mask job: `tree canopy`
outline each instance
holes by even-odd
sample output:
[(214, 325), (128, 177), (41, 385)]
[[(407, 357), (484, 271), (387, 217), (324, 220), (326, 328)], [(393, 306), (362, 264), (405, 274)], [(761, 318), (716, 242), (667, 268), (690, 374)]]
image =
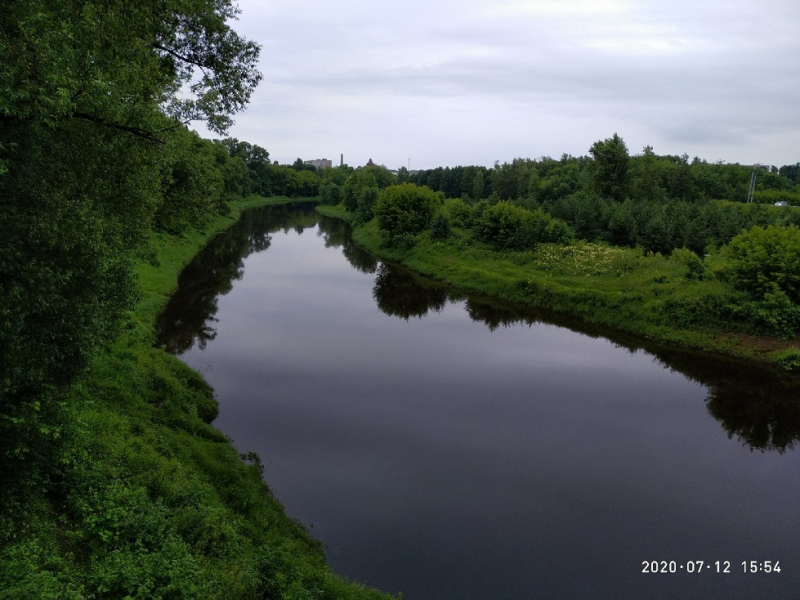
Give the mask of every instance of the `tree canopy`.
[(440, 206), (440, 201), (436, 194), (427, 187), (419, 187), (411, 183), (390, 186), (381, 191), (378, 197), (374, 212), (381, 230), (389, 244), (406, 244), (412, 236), (417, 235), (428, 227), (436, 210)]
[(594, 142), (589, 151), (594, 160), (591, 168), (594, 178), (595, 189), (602, 195), (618, 200), (623, 200), (627, 194), (628, 180), (629, 156), (627, 147), (623, 139), (616, 132), (610, 139)]
[(167, 127), (198, 120), (206, 121), (210, 130), (223, 134), (231, 124), (231, 115), (243, 109), (262, 76), (256, 68), (260, 47), (236, 34), (227, 23), (239, 13), (231, 0), (145, 0), (133, 3), (120, 0), (99, 1), (47, 0), (40, 2), (25, 0), (6, 4), (0, 16), (0, 55), (4, 57), (0, 75), (0, 114), (5, 119), (43, 120), (53, 125), (67, 118), (80, 118), (156, 141)]
[(132, 261), (144, 246), (151, 226), (178, 231), (185, 225), (197, 224), (224, 208), (225, 197), (246, 184), (244, 167), (185, 129), (190, 121), (204, 120), (211, 130), (222, 133), (230, 126), (232, 115), (243, 109), (261, 76), (256, 67), (260, 47), (236, 34), (228, 24), (239, 12), (231, 0), (144, 0), (135, 3), (120, 0), (22, 0), (4, 3), (0, 16), (0, 236), (0, 399), (29, 398), (47, 387), (65, 385), (86, 362), (93, 349), (110, 338), (136, 297)]

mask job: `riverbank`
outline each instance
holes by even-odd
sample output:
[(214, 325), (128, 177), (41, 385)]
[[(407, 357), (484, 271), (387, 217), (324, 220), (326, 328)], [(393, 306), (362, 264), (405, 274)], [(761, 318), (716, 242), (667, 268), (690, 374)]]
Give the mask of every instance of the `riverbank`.
[[(374, 220), (354, 228), (353, 239), (360, 246), (379, 258), (397, 263), (425, 277), (447, 284), (465, 293), (495, 297), (522, 305), (534, 306), (577, 317), (589, 323), (624, 331), (660, 343), (718, 353), (776, 365), (788, 370), (800, 368), (800, 342), (736, 331), (722, 309), (716, 322), (703, 318), (703, 310), (723, 296), (730, 297), (730, 287), (711, 276), (691, 278), (690, 265), (677, 253), (665, 258), (659, 254), (643, 256), (639, 250), (584, 243), (562, 246), (543, 244), (534, 252), (497, 251), (477, 241), (466, 231), (454, 229), (445, 241), (434, 241), (427, 232), (422, 233), (413, 247), (404, 249), (386, 247)], [(316, 209), (322, 214), (350, 221), (352, 216), (341, 206), (320, 205)], [(719, 256), (709, 256), (702, 267), (708, 276), (719, 266)]]
[(240, 456), (229, 439), (210, 424), (218, 413), (213, 391), (198, 374), (169, 353), (153, 347), (155, 319), (177, 284), (178, 273), (211, 237), (236, 222), (244, 208), (295, 201), (299, 199), (252, 197), (234, 204), (230, 213), (200, 230), (178, 236), (156, 234), (147, 261), (137, 266), (142, 296), (122, 336), (97, 356), (86, 373), (58, 401), (58, 418), (49, 425), (58, 431), (50, 439), (47, 464), (38, 464), (40, 486), (19, 491), (17, 509), (9, 510), (0, 557), (0, 579), (3, 598), (173, 597), (178, 598), (323, 598), (376, 599), (389, 597), (338, 577), (326, 565), (323, 547), (300, 524), (289, 517), (264, 482), (260, 457), (250, 454)]

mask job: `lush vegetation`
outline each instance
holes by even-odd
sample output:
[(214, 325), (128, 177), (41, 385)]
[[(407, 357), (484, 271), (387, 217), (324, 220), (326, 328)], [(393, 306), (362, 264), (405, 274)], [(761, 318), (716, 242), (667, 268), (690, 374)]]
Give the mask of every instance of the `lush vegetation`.
[(441, 167), (410, 173), (402, 167), (398, 172), (398, 183), (409, 181), (442, 192), (448, 198), (463, 198), (475, 201), (491, 197), (500, 200), (532, 199), (539, 203), (553, 203), (580, 191), (592, 191), (604, 197), (619, 200), (627, 198), (643, 200), (701, 202), (705, 200), (726, 200), (746, 203), (751, 175), (756, 173), (755, 202), (768, 205), (783, 199), (797, 206), (800, 192), (800, 163), (778, 167), (769, 167), (722, 163), (710, 163), (698, 157), (659, 155), (648, 145), (637, 155), (631, 155), (623, 139), (615, 134), (611, 138), (598, 141), (590, 147), (588, 156), (575, 157), (565, 154), (559, 158), (543, 157), (537, 159), (517, 158), (510, 162), (496, 163), (493, 168), (478, 166)]
[(375, 211), (377, 221), (389, 244), (394, 245), (407, 245), (417, 235), (428, 228), (438, 205), (436, 194), (427, 188), (420, 188), (412, 184), (407, 183), (388, 187), (380, 193)]
[(362, 226), (355, 233), (362, 245), (464, 289), (547, 307), (663, 340), (742, 353), (764, 351), (788, 369), (800, 368), (798, 347), (797, 210), (757, 205), (798, 199), (798, 165), (759, 171), (754, 204), (743, 204), (752, 168), (655, 155), (650, 148), (632, 158), (619, 135), (593, 144), (588, 157), (513, 161), (493, 168), (470, 167), (395, 174), (382, 167), (315, 169), (298, 160), (292, 165), (275, 165), (264, 148), (234, 139), (204, 140), (187, 128), (198, 119), (222, 137), (260, 80), (256, 65), (260, 49), (229, 27), (238, 10), (230, 0), (144, 0), (133, 4), (116, 0), (24, 0), (7, 4), (0, 14), (0, 377), (0, 593), (8, 598), (373, 597), (377, 594), (346, 583), (329, 573), (318, 544), (285, 515), (262, 480), (258, 457), (239, 458), (227, 439), (210, 425), (217, 408), (211, 391), (199, 376), (153, 345), (153, 324), (182, 267), (210, 234), (230, 223), (248, 195), (319, 196)]
[(118, 2), (46, 0), (5, 3), (0, 16), (0, 326), (0, 594), (4, 598), (372, 598), (381, 596), (335, 577), (325, 565), (322, 547), (298, 524), (286, 516), (264, 482), (258, 456), (239, 457), (229, 440), (210, 425), (218, 410), (212, 391), (199, 375), (154, 345), (154, 320), (176, 283), (178, 271), (214, 232), (233, 223), (244, 205), (266, 202), (262, 197), (241, 200), (253, 191), (316, 195), (321, 177), (301, 164), (283, 168), (269, 163), (266, 151), (233, 140), (205, 141), (186, 127), (200, 119), (214, 132), (224, 135), (234, 114), (243, 108), (261, 76), (255, 68), (260, 48), (237, 35), (229, 25), (238, 9), (228, 0)]
[[(49, 429), (27, 439), (41, 462), (34, 462), (29, 454), (16, 465), (28, 473), (4, 473), (0, 575), (3, 598), (169, 597), (180, 598), (377, 598), (382, 596), (334, 576), (325, 565), (323, 549), (299, 524), (288, 518), (265, 484), (259, 457), (252, 455), (239, 457), (228, 439), (210, 425), (218, 410), (212, 391), (201, 377), (167, 352), (154, 347), (153, 323), (174, 287), (181, 268), (213, 232), (232, 223), (236, 216), (216, 219), (204, 232), (188, 231), (179, 236), (159, 232), (152, 237), (153, 256), (137, 266), (142, 297), (119, 338), (92, 358), (90, 365), (49, 410), (52, 418), (37, 424)], [(237, 202), (235, 208), (264, 203), (266, 199), (254, 197), (247, 203)]]
[[(409, 183), (384, 188), (379, 198), (404, 198), (376, 208), (374, 221), (356, 218), (355, 240), (371, 251), (402, 263), (427, 276), (453, 284), (463, 290), (547, 308), (663, 341), (766, 359), (793, 370), (800, 354), (796, 340), (800, 325), (796, 278), (800, 213), (791, 208), (708, 200), (692, 196), (668, 198), (657, 177), (631, 178), (630, 173), (652, 173), (658, 160), (648, 147), (638, 163), (629, 158), (623, 140), (617, 135), (591, 146), (592, 159), (562, 159), (560, 167), (579, 176), (568, 194), (553, 200), (534, 193), (504, 200), (499, 193), (514, 175), (530, 168), (528, 182), (537, 182), (536, 161), (520, 161), (497, 167), (491, 174), (494, 190), (485, 200), (465, 194), (455, 198)], [(416, 215), (416, 220), (396, 218), (409, 209)], [(415, 201), (425, 209), (410, 209)], [(338, 211), (320, 207), (330, 215)], [(413, 228), (397, 225), (414, 222)]]

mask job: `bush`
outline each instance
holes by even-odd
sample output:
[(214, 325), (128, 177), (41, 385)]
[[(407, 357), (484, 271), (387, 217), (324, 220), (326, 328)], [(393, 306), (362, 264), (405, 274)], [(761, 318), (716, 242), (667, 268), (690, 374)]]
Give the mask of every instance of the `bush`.
[(574, 236), (573, 232), (565, 222), (554, 218), (540, 210), (530, 211), (504, 201), (485, 208), (475, 220), (474, 228), (482, 240), (504, 250), (520, 250), (533, 249), (539, 242), (562, 243), (571, 240)]
[(793, 305), (785, 293), (779, 289), (777, 285), (773, 283), (772, 290), (764, 294), (764, 299), (759, 304), (755, 319), (764, 331), (771, 335), (785, 339), (793, 338), (800, 324), (800, 307)]
[(525, 221), (528, 211), (522, 208), (517, 207), (506, 201), (503, 201), (488, 207), (476, 219), (474, 226), (479, 236), (482, 240), (502, 249), (511, 249), (518, 245), (517, 236)]
[(431, 226), (431, 238), (434, 240), (446, 240), (450, 235), (450, 220), (447, 214), (443, 211), (439, 211), (433, 218)]
[(445, 202), (445, 208), (449, 216), (450, 222), (454, 227), (465, 228), (472, 226), (473, 216), (473, 208), (462, 199), (450, 199)]
[(673, 250), (671, 257), (675, 261), (685, 266), (687, 270), (684, 274), (684, 278), (689, 281), (696, 280), (703, 280), (705, 273), (705, 268), (703, 262), (697, 254), (690, 250), (685, 248)]
[(793, 225), (788, 227), (770, 226), (765, 229), (758, 226), (740, 234), (731, 240), (726, 252), (730, 265), (728, 269), (728, 279), (736, 287), (746, 291), (759, 298), (774, 291), (774, 286), (786, 294), (790, 301), (796, 304), (800, 301), (800, 229)]
[[(701, 292), (675, 296), (667, 299), (664, 306), (665, 312), (676, 325), (685, 327), (701, 325), (726, 329), (732, 324), (738, 322), (746, 325), (747, 318), (742, 313), (744, 312), (741, 294), (732, 293), (728, 294)], [(735, 306), (741, 307), (734, 315)]]
[(800, 350), (794, 349), (789, 349), (776, 356), (777, 362), (785, 369), (791, 371), (800, 371)]
[(380, 192), (374, 211), (380, 230), (390, 245), (396, 245), (402, 241), (402, 245), (408, 246), (411, 242), (412, 238), (429, 227), (434, 214), (441, 204), (440, 200), (434, 192), (426, 187), (419, 187), (411, 183), (390, 186)]

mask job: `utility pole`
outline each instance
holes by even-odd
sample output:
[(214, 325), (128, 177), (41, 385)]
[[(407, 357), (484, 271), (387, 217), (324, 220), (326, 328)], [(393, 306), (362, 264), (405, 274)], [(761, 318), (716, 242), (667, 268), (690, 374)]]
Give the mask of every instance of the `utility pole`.
[(753, 201), (756, 181), (756, 175), (754, 169), (751, 173), (750, 184), (748, 192), (747, 203), (751, 203)]

